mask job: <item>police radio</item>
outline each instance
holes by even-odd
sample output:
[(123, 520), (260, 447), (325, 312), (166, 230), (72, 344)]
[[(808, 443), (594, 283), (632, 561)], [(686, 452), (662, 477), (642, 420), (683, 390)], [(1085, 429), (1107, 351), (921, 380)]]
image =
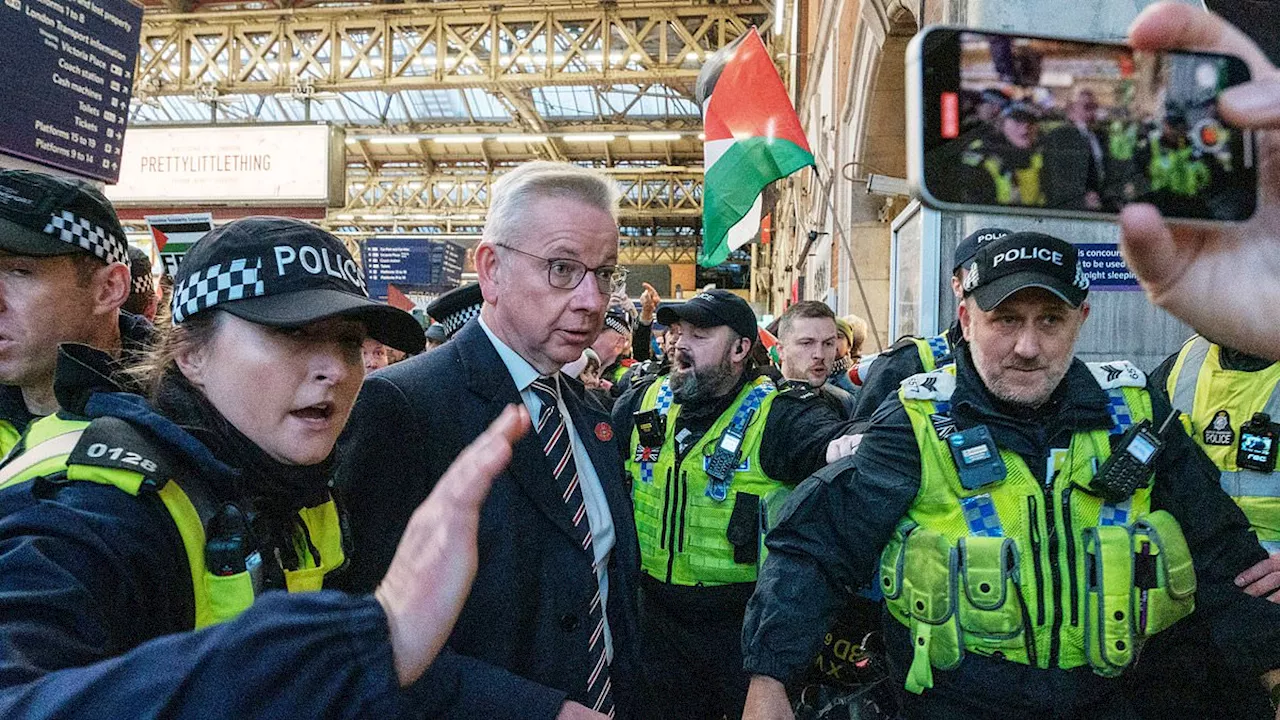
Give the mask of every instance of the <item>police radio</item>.
[[(706, 495), (716, 501), (724, 501), (727, 497), (728, 487), (734, 473), (739, 466), (744, 430), (739, 430), (730, 425), (722, 434), (714, 452), (706, 461), (706, 472), (710, 480), (706, 490)], [(749, 425), (754, 409), (742, 424), (743, 429)]]
[(1276, 462), (1277, 442), (1280, 438), (1280, 426), (1272, 422), (1270, 416), (1265, 413), (1255, 413), (1251, 420), (1241, 425), (1239, 442), (1236, 461), (1239, 468), (1265, 473), (1270, 473), (1275, 470)]
[(1158, 430), (1153, 433), (1150, 421), (1145, 419), (1127, 430), (1118, 442), (1111, 455), (1091, 480), (1088, 489), (1110, 503), (1119, 503), (1130, 497), (1138, 488), (1147, 486), (1151, 475), (1154, 471), (1154, 462), (1164, 445), (1162, 438), (1181, 413), (1175, 408)]

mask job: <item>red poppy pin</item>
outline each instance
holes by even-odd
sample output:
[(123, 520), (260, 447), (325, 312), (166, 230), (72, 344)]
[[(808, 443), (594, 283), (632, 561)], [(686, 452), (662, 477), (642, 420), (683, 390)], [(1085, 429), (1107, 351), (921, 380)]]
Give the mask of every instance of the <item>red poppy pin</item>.
[(613, 431), (611, 425), (605, 422), (600, 422), (595, 427), (595, 434), (598, 439), (603, 442), (609, 442), (613, 437)]

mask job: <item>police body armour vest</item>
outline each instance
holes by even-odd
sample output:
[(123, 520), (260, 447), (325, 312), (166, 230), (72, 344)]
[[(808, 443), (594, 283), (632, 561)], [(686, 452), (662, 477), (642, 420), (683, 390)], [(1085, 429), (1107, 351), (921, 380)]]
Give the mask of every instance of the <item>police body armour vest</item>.
[(1220, 364), (1220, 347), (1198, 336), (1184, 344), (1169, 375), (1166, 387), (1174, 408), (1183, 412), (1188, 432), (1219, 469), (1221, 486), (1243, 510), (1261, 543), (1269, 552), (1280, 552), (1280, 473), (1239, 468), (1236, 455), (1241, 442), (1241, 426), (1259, 412), (1268, 413), (1273, 422), (1280, 421), (1280, 362), (1255, 372), (1227, 370)]
[[(203, 483), (196, 479), (180, 482), (172, 478), (163, 455), (131, 425), (120, 419), (107, 417), (89, 421), (62, 418), (55, 414), (32, 422), (22, 440), (25, 449), (0, 465), (0, 489), (42, 478), (60, 482), (69, 481), (90, 482), (112, 486), (134, 497), (155, 493), (169, 513), (181, 537), (190, 572), (194, 594), (194, 629), (232, 619), (249, 607), (256, 598), (255, 573), (248, 569), (228, 575), (215, 575), (206, 568), (206, 524), (217, 510), (203, 491)], [(345, 560), (336, 505), (331, 498), (321, 504), (300, 510), (295, 547), (299, 561), (298, 570), (283, 569), (286, 587), (290, 593), (321, 590), (325, 574), (341, 566)], [(262, 558), (262, 562), (275, 562), (275, 558)]]
[(1090, 363), (1090, 368), (1110, 399), (1113, 428), (1074, 433), (1069, 447), (1051, 451), (1043, 485), (1017, 453), (1000, 450), (1007, 472), (1004, 480), (971, 491), (962, 487), (946, 438), (956, 428), (950, 421), (949, 400), (955, 385), (954, 366), (904, 380), (900, 393), (920, 451), (922, 474), (919, 494), (881, 556), (881, 582), (891, 615), (911, 629), (915, 654), (905, 683), (908, 690), (919, 693), (933, 685), (932, 668), (954, 669), (969, 652), (1042, 668), (1091, 666), (1100, 676), (1117, 676), (1132, 662), (1141, 641), (1192, 612), (1195, 578), (1190, 555), (1178, 523), (1167, 512), (1150, 510), (1150, 487), (1142, 488), (1120, 504), (1108, 504), (1083, 489), (1110, 454), (1109, 437), (1152, 415), (1143, 374), (1126, 362)]
[[(626, 467), (633, 480), (633, 492), (643, 571), (656, 579), (676, 585), (720, 585), (755, 581), (761, 557), (762, 538), (790, 488), (764, 475), (758, 455), (766, 420), (777, 390), (766, 376), (747, 383), (730, 406), (677, 463), (675, 429), (681, 406), (673, 403), (668, 376), (651, 383), (640, 403), (639, 411), (656, 410), (666, 418), (663, 444), (658, 448), (641, 445), (639, 430), (632, 430)], [(716, 500), (709, 492), (710, 479), (704, 466), (719, 445), (723, 432), (736, 423), (746, 421), (736, 470), (732, 472), (724, 500)]]

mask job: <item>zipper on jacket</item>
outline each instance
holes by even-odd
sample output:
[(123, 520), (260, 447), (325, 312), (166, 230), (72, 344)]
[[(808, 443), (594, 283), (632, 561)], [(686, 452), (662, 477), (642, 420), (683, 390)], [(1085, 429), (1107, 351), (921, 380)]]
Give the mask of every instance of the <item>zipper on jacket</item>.
[(1056, 518), (1056, 509), (1053, 502), (1053, 484), (1057, 475), (1056, 471), (1052, 476), (1047, 474), (1042, 488), (1046, 504), (1045, 516), (1047, 531), (1049, 567), (1052, 584), (1053, 613), (1052, 632), (1050, 638), (1050, 650), (1048, 660), (1048, 667), (1056, 667), (1060, 650), (1060, 634), (1063, 621), (1061, 603), (1062, 592), (1061, 574), (1058, 561), (1059, 551), (1059, 536)]
[(687, 474), (682, 471), (679, 486), (680, 498), (679, 503), (679, 530), (678, 551), (683, 553), (685, 548), (685, 538), (687, 522), (688, 504), (688, 483)]
[(1034, 496), (1027, 496), (1028, 524), (1035, 577), (1035, 584), (1037, 607), (1037, 615), (1036, 626), (1042, 626), (1045, 621), (1044, 575), (1041, 554), (1042, 550), (1038, 519), (1037, 502)]
[(669, 535), (671, 531), (672, 499), (672, 469), (668, 467), (666, 481), (663, 489), (664, 501), (660, 539), (660, 549), (667, 549), (669, 546)]
[(1071, 497), (1073, 490), (1069, 484), (1063, 491), (1061, 508), (1065, 533), (1065, 544), (1067, 559), (1067, 565), (1069, 578), (1068, 582), (1070, 595), (1070, 624), (1074, 627), (1079, 626), (1079, 580), (1076, 562), (1077, 558), (1074, 536), (1071, 509)]

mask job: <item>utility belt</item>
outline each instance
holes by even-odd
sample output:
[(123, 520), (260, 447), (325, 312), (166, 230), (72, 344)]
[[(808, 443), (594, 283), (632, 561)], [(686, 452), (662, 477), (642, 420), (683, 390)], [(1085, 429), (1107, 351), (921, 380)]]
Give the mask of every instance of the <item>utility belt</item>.
[[(945, 670), (956, 669), (966, 651), (1039, 667), (1047, 666), (1037, 657), (1034, 633), (1023, 598), (1023, 572), (1014, 538), (967, 536), (954, 545), (943, 535), (908, 521), (901, 523), (883, 554), (880, 569), (881, 583), (890, 612), (912, 631), (915, 651), (912, 674), (921, 662)], [(1177, 521), (1165, 511), (1156, 511), (1127, 526), (1102, 526), (1084, 529), (1084, 576), (1070, 594), (1078, 597), (1084, 629), (1084, 657), (1097, 674), (1115, 677), (1133, 662), (1139, 643), (1189, 614), (1194, 606), (1195, 577), (1190, 553)], [(918, 677), (913, 680), (922, 689), (933, 684)]]

